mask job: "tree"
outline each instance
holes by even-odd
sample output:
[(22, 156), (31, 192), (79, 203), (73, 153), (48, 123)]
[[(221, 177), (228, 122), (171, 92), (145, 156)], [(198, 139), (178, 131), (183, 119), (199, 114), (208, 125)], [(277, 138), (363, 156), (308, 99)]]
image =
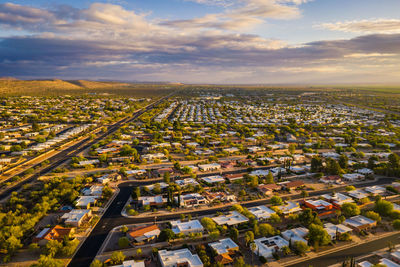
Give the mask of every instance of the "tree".
[(278, 196), (272, 196), (270, 200), (272, 205), (277, 206), (282, 205), (283, 203), (282, 199)]
[(270, 223), (280, 223), (281, 221), (281, 219), (279, 215), (274, 213), (273, 215), (272, 213), (268, 220)]
[(303, 199), (309, 196), (309, 193), (307, 191), (303, 190), (301, 191), (301, 195)]
[(390, 154), (388, 158), (389, 162), (389, 164), (390, 168), (394, 169), (399, 168), (400, 164), (399, 165), (400, 159), (400, 158), (397, 154), (393, 153), (391, 154)]
[(54, 259), (53, 257), (45, 255), (40, 255), (38, 262), (30, 266), (33, 267), (60, 267), (64, 266), (64, 264), (62, 260)]
[(45, 252), (47, 256), (53, 257), (60, 251), (62, 247), (62, 243), (56, 240), (49, 240), (46, 244), (45, 248)]
[(165, 229), (163, 229), (160, 233), (158, 237), (158, 240), (162, 242), (167, 241), (169, 241), (175, 237), (175, 236), (174, 232), (171, 229), (167, 228)]
[(272, 174), (272, 172), (268, 172), (268, 175), (266, 177), (266, 184), (270, 184), (274, 183), (274, 178)]
[(125, 234), (128, 232), (129, 228), (128, 227), (124, 225), (124, 226), (121, 227), (120, 231)]
[(339, 162), (338, 162), (339, 164), (342, 169), (347, 169), (348, 167), (348, 162), (349, 158), (344, 154), (341, 154), (339, 158)]
[(269, 224), (265, 223), (259, 225), (259, 231), (262, 237), (263, 236), (271, 236), (275, 234), (275, 230), (274, 227)]
[(299, 218), (298, 219), (301, 224), (307, 227), (312, 224), (315, 224), (322, 225), (321, 221), (320, 220), (317, 215), (317, 213), (312, 211), (310, 208), (306, 208), (299, 214)]
[(138, 248), (136, 251), (136, 254), (139, 258), (142, 254), (143, 253), (141, 248)]
[(380, 214), (378, 215), (385, 216), (389, 216), (393, 210), (393, 205), (391, 202), (384, 200), (379, 200), (375, 202), (374, 210)]
[(352, 191), (356, 189), (354, 186), (350, 185), (348, 186), (346, 186), (345, 189), (347, 192)]
[(230, 228), (229, 232), (229, 236), (232, 240), (237, 242), (238, 240), (239, 235), (239, 231), (235, 228), (234, 227)]
[(393, 227), (397, 230), (400, 230), (400, 219), (397, 219), (392, 222)]
[(214, 231), (216, 228), (216, 224), (211, 218), (205, 217), (201, 219), (201, 224), (202, 224), (204, 228), (206, 228), (209, 233)]
[(104, 266), (103, 262), (100, 262), (102, 261), (95, 259), (97, 260), (95, 260), (91, 263), (90, 267), (103, 267)]
[(163, 179), (165, 183), (170, 183), (170, 173), (169, 172), (165, 172), (163, 176)]
[(245, 262), (243, 258), (244, 257), (237, 257), (234, 262), (234, 267), (245, 267)]
[(245, 239), (246, 245), (248, 245), (252, 242), (254, 241), (254, 233), (251, 231), (247, 231), (245, 234)]
[(289, 144), (288, 149), (288, 150), (290, 154), (294, 154), (294, 153), (296, 149), (296, 144), (293, 143)]
[(344, 203), (341, 208), (342, 212), (342, 214), (346, 217), (350, 217), (355, 216), (360, 214), (360, 209), (357, 204), (353, 203)]
[(327, 231), (321, 225), (311, 224), (308, 229), (309, 229), (309, 233), (308, 235), (310, 244), (314, 246), (323, 246), (328, 244), (331, 242), (331, 238)]
[(368, 211), (365, 213), (365, 217), (369, 218), (375, 221), (380, 222), (381, 220), (381, 218), (379, 214), (373, 211)]
[(302, 256), (303, 255), (308, 251), (310, 250), (309, 246), (304, 242), (300, 241), (295, 241), (292, 246), (292, 248), (295, 254)]
[(283, 246), (281, 249), (282, 253), (286, 256), (290, 254), (291, 252), (291, 248), (290, 250), (289, 246)]
[(317, 172), (321, 172), (323, 166), (322, 163), (322, 159), (319, 157), (313, 157), (311, 160), (311, 172), (315, 173)]
[(124, 256), (123, 252), (119, 251), (114, 251), (111, 256), (110, 261), (111, 264), (115, 265), (122, 264), (122, 263), (125, 259), (125, 254)]
[(141, 195), (140, 191), (140, 187), (135, 187), (132, 192), (132, 198), (135, 200), (137, 200)]
[(128, 238), (126, 237), (123, 237), (119, 238), (118, 242), (118, 246), (121, 248), (126, 248), (128, 247), (130, 243)]
[(249, 178), (250, 182), (249, 180), (249, 184), (252, 188), (256, 188), (257, 187), (259, 183), (258, 182), (258, 177), (256, 176), (250, 175)]
[(329, 158), (326, 161), (326, 172), (332, 175), (338, 175), (342, 172), (341, 168), (339, 164), (335, 159)]

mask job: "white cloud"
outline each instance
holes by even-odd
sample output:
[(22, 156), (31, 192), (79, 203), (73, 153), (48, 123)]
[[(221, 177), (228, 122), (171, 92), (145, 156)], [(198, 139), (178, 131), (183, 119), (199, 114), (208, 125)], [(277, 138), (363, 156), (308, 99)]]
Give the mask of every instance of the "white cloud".
[(382, 33), (387, 34), (400, 33), (400, 19), (374, 19), (370, 20), (362, 20), (348, 21), (332, 23), (324, 23), (318, 26), (323, 28), (335, 31), (349, 32), (356, 33)]

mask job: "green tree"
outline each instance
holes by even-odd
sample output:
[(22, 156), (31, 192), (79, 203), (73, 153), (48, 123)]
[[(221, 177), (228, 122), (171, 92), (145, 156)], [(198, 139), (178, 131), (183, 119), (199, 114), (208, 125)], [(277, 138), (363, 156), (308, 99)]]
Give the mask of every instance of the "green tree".
[(369, 211), (365, 212), (365, 217), (369, 218), (375, 221), (380, 222), (381, 220), (381, 218), (379, 214), (373, 211)]
[(392, 224), (393, 226), (396, 230), (400, 230), (400, 219), (395, 219), (397, 220), (393, 220)]
[(292, 246), (292, 248), (295, 254), (300, 255), (300, 256), (305, 255), (306, 252), (310, 250), (309, 246), (304, 242), (300, 241), (295, 241)]
[(300, 213), (298, 219), (301, 224), (307, 227), (312, 224), (322, 225), (322, 224), (316, 212), (313, 212), (310, 208), (306, 208)]
[(341, 154), (339, 158), (339, 162), (338, 162), (339, 164), (342, 169), (347, 169), (348, 167), (348, 162), (349, 158), (344, 154)]
[(346, 217), (350, 217), (355, 216), (360, 214), (360, 209), (357, 204), (353, 203), (344, 203), (341, 208), (342, 214)]
[(40, 257), (37, 263), (36, 263), (30, 266), (33, 267), (60, 267), (64, 266), (64, 264), (62, 260), (54, 259), (53, 257), (46, 255), (40, 255)]
[(211, 218), (205, 217), (201, 219), (201, 223), (205, 229), (208, 229), (206, 230), (210, 233), (213, 232), (216, 228), (216, 224)]
[(104, 266), (103, 262), (100, 262), (102, 261), (95, 259), (97, 260), (95, 260), (91, 263), (90, 267), (103, 267)]
[(232, 227), (231, 227), (229, 231), (229, 236), (233, 241), (237, 242), (238, 240), (239, 235), (239, 231), (236, 228)]
[(115, 265), (122, 264), (122, 263), (125, 259), (125, 254), (124, 256), (123, 252), (119, 251), (114, 251), (111, 256), (110, 261), (111, 264)]
[(124, 248), (125, 248), (129, 247), (130, 243), (128, 238), (126, 237), (122, 237), (120, 238), (119, 238), (118, 242), (118, 246), (123, 249)]
[(269, 224), (265, 223), (259, 225), (259, 231), (262, 237), (263, 236), (271, 236), (275, 234), (275, 230), (274, 227)]
[(379, 200), (375, 202), (374, 210), (382, 216), (389, 216), (393, 210), (393, 205), (391, 202), (384, 200)]
[(163, 176), (163, 179), (165, 183), (170, 183), (170, 173), (169, 172), (165, 172)]
[(101, 261), (97, 260), (94, 260), (90, 265), (90, 267), (103, 267), (104, 265)]
[(247, 231), (245, 234), (245, 239), (246, 245), (248, 245), (252, 242), (254, 241), (254, 233), (251, 231)]
[(163, 229), (160, 233), (158, 237), (158, 240), (162, 242), (167, 241), (169, 241), (175, 237), (175, 236), (174, 232), (171, 229), (167, 228), (165, 229)]
[(140, 187), (135, 187), (132, 192), (132, 198), (135, 200), (137, 200), (141, 195), (140, 191)]
[(267, 176), (266, 177), (266, 184), (270, 184), (274, 183), (274, 178), (272, 174), (272, 172), (269, 172)]
[(308, 229), (309, 229), (309, 233), (308, 235), (310, 244), (314, 246), (323, 246), (328, 244), (331, 242), (331, 238), (327, 231), (321, 225), (311, 224)]
[(282, 205), (283, 203), (282, 199), (278, 196), (272, 196), (270, 200), (272, 205), (277, 206)]

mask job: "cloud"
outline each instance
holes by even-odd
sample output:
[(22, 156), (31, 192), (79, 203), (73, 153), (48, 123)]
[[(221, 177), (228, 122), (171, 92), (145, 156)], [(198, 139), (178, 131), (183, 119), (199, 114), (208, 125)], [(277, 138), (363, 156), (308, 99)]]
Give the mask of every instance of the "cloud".
[[(247, 29), (263, 23), (267, 19), (289, 19), (298, 18), (301, 13), (298, 7), (299, 4), (307, 2), (303, 0), (239, 0), (235, 1), (232, 1), (224, 11), (220, 13), (208, 14), (202, 17), (184, 20), (166, 21), (161, 24), (172, 27), (184, 29), (191, 28), (213, 28), (225, 30), (236, 30)], [(205, 3), (210, 1), (195, 1)]]
[(355, 33), (368, 33), (366, 34), (375, 33), (388, 33), (386, 34), (400, 33), (400, 19), (375, 19), (373, 20), (366, 20), (350, 21), (331, 23), (325, 23), (320, 25), (320, 27), (331, 30), (336, 31), (348, 32)]
[(177, 31), (175, 27), (164, 22), (149, 19), (146, 13), (139, 13), (114, 4), (94, 3), (87, 8), (78, 9), (67, 6), (58, 6), (51, 9), (41, 9), (11, 4), (1, 4), (0, 14), (14, 14), (14, 20), (2, 19), (0, 23), (17, 29), (22, 28), (30, 33), (25, 36), (14, 37), (10, 36), (0, 40), (0, 73), (5, 76), (16, 76), (22, 78), (55, 77), (60, 78), (123, 79), (195, 82), (219, 82), (230, 83), (234, 82), (257, 83), (279, 82), (326, 81), (350, 80), (359, 79), (364, 75), (370, 82), (374, 79), (400, 80), (398, 66), (400, 62), (400, 34), (370, 34), (346, 40), (319, 41), (292, 46), (280, 40), (263, 38), (257, 35), (244, 33), (239, 30), (243, 27), (260, 23), (266, 18), (275, 16), (287, 8), (288, 12), (294, 15), (299, 14), (298, 5), (306, 1), (280, 1), (242, 0), (225, 10), (222, 17), (211, 14), (184, 22), (190, 24)]

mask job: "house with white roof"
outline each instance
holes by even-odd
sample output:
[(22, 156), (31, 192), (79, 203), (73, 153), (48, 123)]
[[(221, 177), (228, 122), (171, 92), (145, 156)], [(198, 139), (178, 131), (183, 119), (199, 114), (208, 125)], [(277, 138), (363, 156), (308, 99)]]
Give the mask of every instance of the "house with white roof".
[(259, 256), (263, 256), (265, 258), (269, 258), (273, 257), (273, 254), (283, 247), (288, 246), (289, 246), (289, 242), (280, 236), (274, 236), (269, 238), (265, 237), (253, 240), (256, 246), (256, 248), (254, 251), (255, 254)]
[[(208, 200), (204, 197), (198, 193), (189, 193), (191, 194), (180, 195), (180, 206), (183, 207), (195, 207), (207, 204), (208, 202)], [(178, 201), (178, 197), (175, 197), (175, 200)]]
[(90, 206), (94, 205), (99, 197), (100, 196), (81, 196), (76, 200), (75, 205), (75, 206), (80, 208), (89, 209)]
[(331, 194), (326, 194), (322, 195), (322, 199), (323, 198), (337, 206), (341, 206), (345, 203), (349, 203), (354, 202), (353, 198), (351, 198), (351, 197), (341, 193), (335, 193)]
[(218, 170), (221, 169), (221, 165), (217, 163), (212, 163), (208, 164), (199, 164), (198, 166), (200, 170), (201, 171), (205, 172)]
[(175, 183), (180, 186), (183, 187), (188, 185), (192, 185), (195, 186), (199, 184), (195, 179), (191, 178), (187, 178), (180, 180), (176, 180)]
[(352, 182), (363, 180), (365, 179), (365, 175), (358, 173), (347, 173), (342, 175), (342, 178), (347, 181)]
[(99, 163), (101, 162), (97, 159), (93, 159), (95, 160), (89, 160), (81, 161), (77, 164), (80, 166), (94, 165)]
[(225, 254), (230, 254), (235, 251), (237, 251), (239, 250), (239, 246), (230, 238), (225, 238), (213, 243), (208, 244), (218, 255)]
[(205, 230), (204, 229), (199, 220), (191, 220), (186, 222), (182, 222), (179, 220), (175, 221), (171, 221), (170, 223), (171, 223), (172, 230), (175, 234), (179, 234), (181, 233), (186, 235), (192, 233), (201, 233)]
[(152, 206), (162, 206), (165, 202), (166, 204), (166, 199), (161, 196), (162, 195), (158, 195), (156, 196), (146, 196), (140, 197), (138, 198), (138, 202), (139, 206), (143, 206), (147, 205)]
[(370, 175), (374, 173), (373, 170), (372, 170), (368, 168), (364, 168), (356, 170), (356, 172), (364, 175)]
[(69, 212), (64, 214), (61, 218), (64, 222), (65, 224), (70, 225), (75, 227), (79, 227), (83, 221), (87, 218), (89, 218), (93, 215), (92, 214), (91, 210), (87, 209), (74, 209)]
[(381, 258), (379, 263), (384, 266), (389, 267), (400, 267), (400, 265), (386, 258)]
[(264, 220), (270, 218), (272, 214), (276, 214), (277, 213), (266, 206), (265, 205), (261, 205), (259, 206), (248, 208), (249, 212), (253, 214), (257, 220)]
[(99, 185), (93, 185), (89, 188), (86, 188), (82, 189), (81, 193), (86, 196), (101, 196), (104, 187)]
[(386, 191), (386, 189), (384, 187), (376, 185), (372, 186), (370, 186), (363, 189), (368, 193), (374, 195), (383, 195)]
[(202, 262), (197, 254), (192, 254), (189, 249), (185, 248), (184, 249), (176, 250), (175, 251), (159, 250), (158, 253), (159, 260), (162, 267), (179, 267), (183, 266), (192, 267), (203, 267), (203, 263)]
[(110, 267), (145, 267), (144, 261), (140, 261), (130, 260), (128, 261), (124, 261), (122, 264), (118, 265), (114, 265)]
[(299, 203), (297, 202), (291, 201), (287, 201), (286, 203), (280, 206), (277, 206), (277, 208), (283, 213), (281, 214), (287, 215), (297, 213), (302, 211), (302, 210)]
[(306, 244), (307, 244), (307, 240), (304, 239), (307, 235), (309, 231), (307, 228), (301, 227), (297, 227), (299, 228), (295, 228), (287, 230), (283, 232), (281, 232), (282, 237), (286, 240), (290, 242), (291, 242), (292, 245), (295, 241), (300, 241), (305, 243)]
[(331, 223), (326, 223), (325, 225), (324, 223), (324, 228), (328, 233), (331, 237), (332, 240), (334, 240), (338, 237), (336, 236), (345, 233), (352, 232), (352, 229), (342, 224), (339, 224), (335, 225)]
[(364, 191), (361, 189), (358, 189), (354, 190), (347, 192), (348, 195), (357, 200), (358, 200), (368, 197), (368, 193)]
[(344, 224), (356, 231), (360, 231), (364, 230), (369, 229), (376, 226), (377, 224), (377, 222), (373, 220), (361, 215), (357, 215), (349, 218), (345, 220)]
[(201, 178), (203, 181), (209, 184), (224, 183), (225, 181), (225, 180), (222, 176), (218, 175), (214, 175), (216, 176), (210, 176)]
[(226, 225), (230, 226), (233, 225), (237, 225), (241, 223), (248, 222), (249, 220), (247, 217), (236, 211), (233, 211), (227, 215), (223, 215), (216, 217), (214, 217), (211, 219), (219, 225)]

